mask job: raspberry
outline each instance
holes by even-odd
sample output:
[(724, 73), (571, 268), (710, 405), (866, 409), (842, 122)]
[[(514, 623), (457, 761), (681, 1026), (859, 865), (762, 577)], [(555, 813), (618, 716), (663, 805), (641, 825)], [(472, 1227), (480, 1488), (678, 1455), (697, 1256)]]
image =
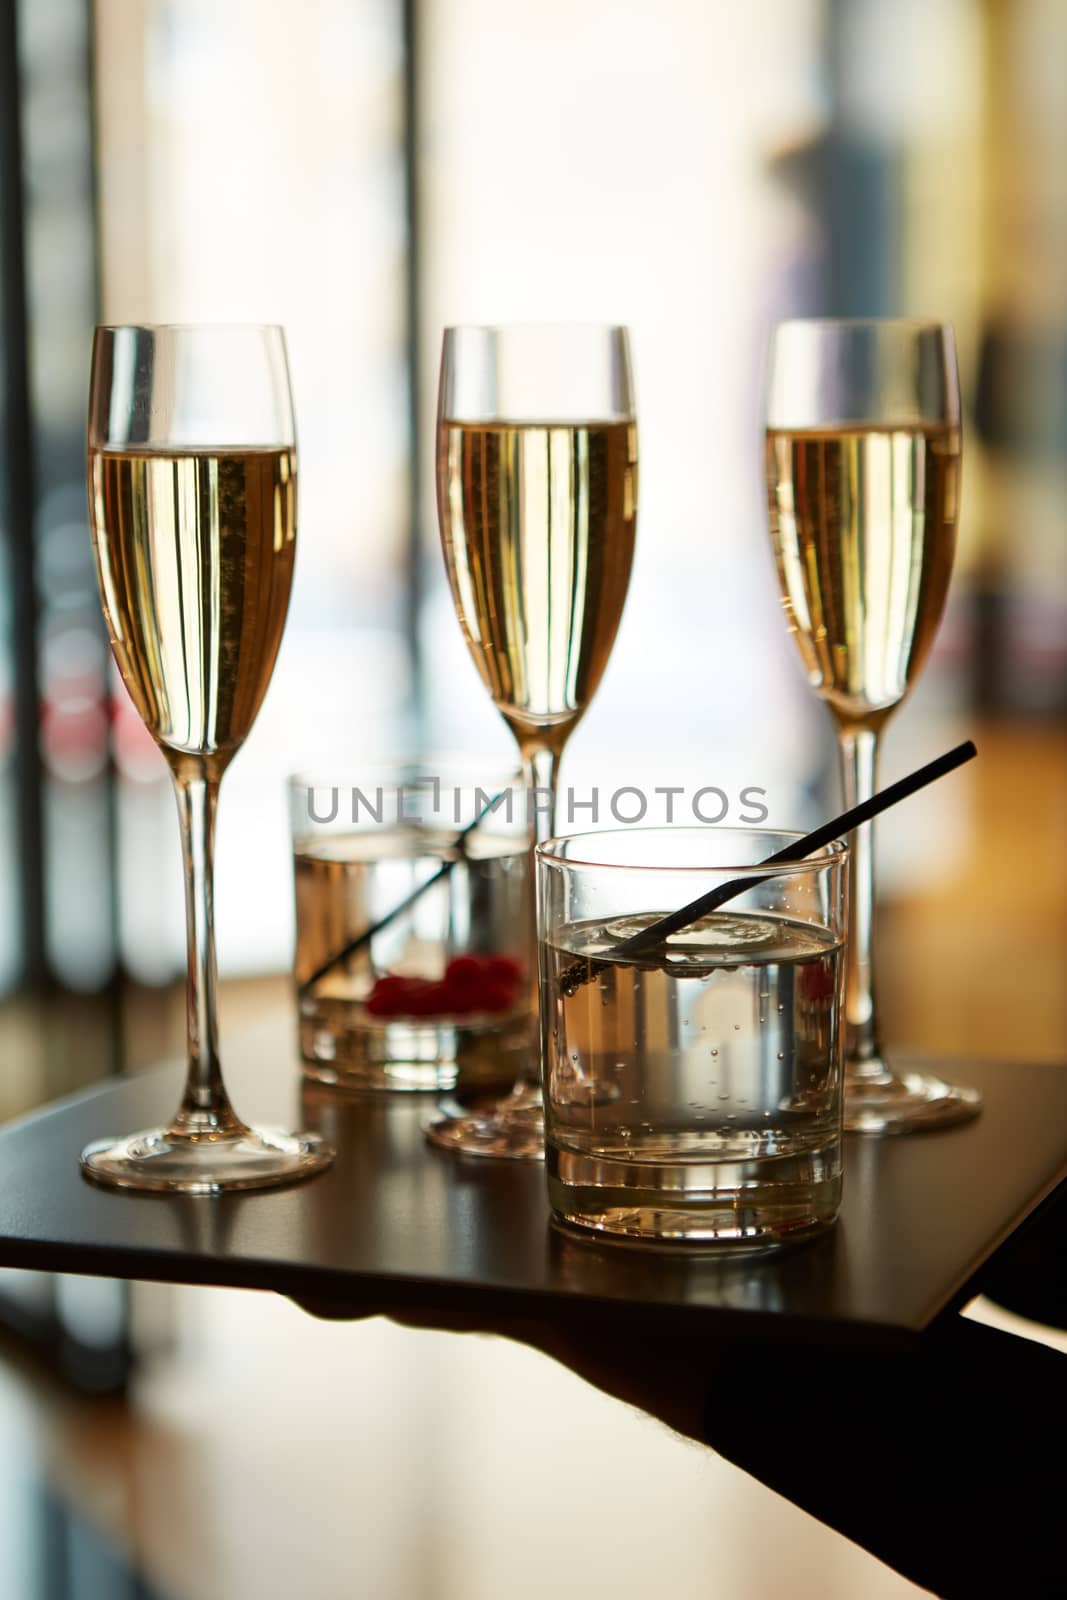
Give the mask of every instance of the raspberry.
[(441, 984), (442, 996), (442, 1012), (454, 1016), (464, 1016), (480, 1008), (476, 990), (466, 984), (455, 985), (447, 975)]
[(522, 985), (523, 971), (521, 964), (512, 957), (504, 955), (495, 955), (485, 958), (485, 968), (487, 976), (494, 982), (509, 985), (514, 989)]
[(481, 985), (483, 969), (481, 959), (468, 954), (451, 958), (445, 970), (444, 980), (454, 994), (469, 994)]
[(490, 1013), (502, 1012), (511, 1008), (515, 1002), (516, 994), (514, 985), (501, 983), (496, 981), (486, 981), (479, 993), (478, 1006), (480, 1010)]
[(389, 1018), (420, 1017), (438, 1015), (445, 1006), (445, 984), (416, 977), (389, 975), (377, 980), (366, 1002), (366, 1009), (370, 1015)]
[(404, 1014), (407, 1008), (407, 991), (410, 980), (399, 976), (385, 976), (377, 979), (365, 1003), (368, 1013), (375, 1016), (395, 1016)]
[(475, 1013), (497, 1013), (510, 1009), (515, 1005), (523, 979), (523, 967), (512, 957), (488, 954), (454, 956), (449, 962), (443, 978), (435, 981), (412, 976), (386, 975), (377, 979), (365, 1003), (369, 1015), (385, 1018), (426, 1018), (452, 1015), (465, 1016)]
[(407, 999), (407, 1011), (409, 1015), (419, 1017), (428, 1017), (440, 1014), (443, 1008), (444, 992), (444, 985), (438, 982), (419, 979), (410, 979)]

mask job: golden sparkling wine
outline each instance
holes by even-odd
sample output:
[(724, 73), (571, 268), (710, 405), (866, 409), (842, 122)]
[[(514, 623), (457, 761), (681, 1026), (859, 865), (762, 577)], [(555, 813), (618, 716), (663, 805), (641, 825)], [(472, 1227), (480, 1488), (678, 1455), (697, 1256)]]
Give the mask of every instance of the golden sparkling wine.
[(767, 432), (766, 466), (771, 532), (787, 617), (813, 686), (844, 725), (876, 727), (905, 694), (925, 660), (942, 614), (954, 557), (959, 497), (960, 441), (958, 429), (946, 427), (883, 428), (869, 426)]
[(487, 688), (521, 744), (529, 734), (557, 727), (562, 742), (594, 694), (610, 654), (627, 592), (635, 533), (637, 458), (635, 424), (625, 421), (567, 424), (444, 422), (438, 433), (438, 493), (447, 566), (455, 605), (464, 634)]
[(113, 648), (124, 682), (143, 720), (174, 766), (187, 756), (218, 777), (250, 730), (269, 683), (287, 612), (295, 552), (296, 458), (293, 448), (175, 450), (93, 450), (89, 462), (91, 518), (104, 609)]

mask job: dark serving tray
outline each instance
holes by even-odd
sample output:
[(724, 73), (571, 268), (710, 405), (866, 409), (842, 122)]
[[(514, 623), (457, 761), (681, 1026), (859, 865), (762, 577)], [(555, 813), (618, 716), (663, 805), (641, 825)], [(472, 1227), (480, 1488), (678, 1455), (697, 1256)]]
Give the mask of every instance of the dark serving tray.
[(142, 1196), (101, 1191), (81, 1177), (76, 1158), (86, 1141), (164, 1121), (177, 1104), (182, 1069), (171, 1064), (96, 1087), (0, 1129), (0, 1266), (271, 1290), (341, 1310), (371, 1308), (485, 1319), (521, 1311), (562, 1318), (628, 1315), (665, 1332), (788, 1335), (803, 1327), (823, 1338), (908, 1338), (963, 1301), (982, 1264), (1067, 1173), (1067, 1067), (954, 1062), (943, 1069), (983, 1089), (986, 1107), (980, 1119), (957, 1129), (902, 1138), (848, 1140), (844, 1206), (836, 1228), (810, 1244), (761, 1256), (729, 1257), (650, 1251), (575, 1239), (550, 1226), (541, 1166), (455, 1157), (426, 1146), (418, 1126), (429, 1102), (422, 1095), (340, 1096), (301, 1085), (291, 1017), (284, 1013), (225, 1047), (227, 1078), (240, 1114), (263, 1123), (316, 1126), (338, 1146), (338, 1160), (325, 1175), (287, 1189), (213, 1198)]

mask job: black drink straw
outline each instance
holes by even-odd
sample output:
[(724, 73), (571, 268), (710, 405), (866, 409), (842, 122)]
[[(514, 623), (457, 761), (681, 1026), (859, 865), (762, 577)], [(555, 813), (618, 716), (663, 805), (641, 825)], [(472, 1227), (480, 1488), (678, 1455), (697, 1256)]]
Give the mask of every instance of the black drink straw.
[[(807, 857), (975, 757), (978, 751), (972, 741), (965, 742), (780, 850), (759, 863), (760, 867), (796, 862)], [(698, 921), (733, 898), (764, 881), (768, 874), (762, 871), (756, 875), (728, 880), (613, 947), (609, 955), (576, 962), (561, 974), (559, 982), (565, 993), (572, 993), (620, 958), (639, 955), (663, 943), (669, 936)]]

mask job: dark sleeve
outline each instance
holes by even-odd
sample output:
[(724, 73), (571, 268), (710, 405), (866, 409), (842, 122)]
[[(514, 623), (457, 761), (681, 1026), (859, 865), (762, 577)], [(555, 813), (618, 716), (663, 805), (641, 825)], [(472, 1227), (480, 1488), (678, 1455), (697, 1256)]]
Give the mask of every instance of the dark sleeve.
[(1045, 1346), (956, 1316), (920, 1340), (914, 1352), (891, 1356), (792, 1345), (735, 1354), (739, 1369), (712, 1385), (706, 1416), (706, 1440), (729, 1460), (913, 1581), (944, 1597), (1067, 1596), (1067, 1515), (1063, 1463), (1067, 1445), (1067, 1357)]
[(983, 1271), (980, 1287), (982, 1293), (1020, 1316), (1049, 1327), (1067, 1329), (1067, 1183), (1064, 1183), (994, 1256)]

